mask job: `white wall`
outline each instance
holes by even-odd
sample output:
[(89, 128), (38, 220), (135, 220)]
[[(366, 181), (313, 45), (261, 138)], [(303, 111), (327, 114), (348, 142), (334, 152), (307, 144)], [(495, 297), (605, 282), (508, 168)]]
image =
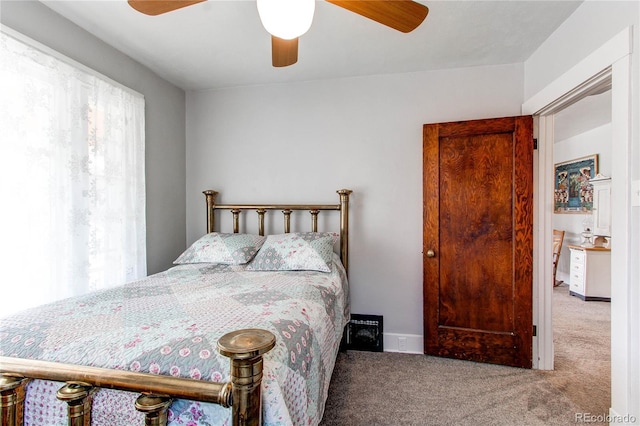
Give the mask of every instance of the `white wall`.
[(220, 203), (258, 202), (338, 202), (335, 190), (345, 187), (353, 190), (351, 223), (350, 269), (352, 312), (385, 315), (385, 332), (409, 335), (422, 339), (422, 127), (427, 123), (518, 115), (522, 99), (522, 64), (367, 77), (187, 93), (187, 239), (190, 244), (204, 232), (205, 211), (202, 189), (220, 190)]
[(153, 273), (166, 269), (185, 248), (185, 95), (183, 90), (162, 79), (146, 68), (36, 1), (1, 1), (0, 6), (0, 22), (21, 33), (79, 62), (144, 95), (146, 107), (146, 154), (147, 240), (147, 273)]
[[(612, 251), (612, 278), (622, 276), (623, 280), (612, 279), (612, 412), (622, 416), (634, 416), (636, 425), (640, 420), (640, 207), (631, 205), (630, 180), (640, 180), (640, 108), (640, 64), (638, 48), (640, 44), (640, 1), (593, 1), (587, 0), (557, 29), (525, 63), (525, 98), (529, 99), (626, 28), (632, 27), (632, 42), (631, 69), (616, 67), (619, 78), (625, 78), (628, 72), (631, 85), (630, 126), (620, 130), (624, 137), (630, 131), (631, 145), (629, 152), (612, 151), (612, 179), (616, 180), (616, 174), (629, 172), (628, 181), (621, 192), (612, 187), (613, 208), (623, 208), (615, 214), (625, 219), (628, 226), (628, 246), (622, 247), (621, 257)], [(614, 146), (626, 146), (625, 142), (614, 138)], [(613, 264), (620, 258), (622, 265)], [(619, 110), (626, 111), (627, 106)]]
[[(560, 141), (556, 141), (554, 148), (554, 164), (563, 162), (591, 155), (598, 154), (599, 173), (611, 177), (611, 146), (612, 142), (611, 123)], [(567, 244), (574, 244), (579, 245), (582, 241), (581, 233), (583, 229), (582, 221), (586, 218), (586, 214), (553, 214), (553, 228), (566, 231), (562, 251), (558, 265), (558, 278), (568, 282), (570, 254)]]

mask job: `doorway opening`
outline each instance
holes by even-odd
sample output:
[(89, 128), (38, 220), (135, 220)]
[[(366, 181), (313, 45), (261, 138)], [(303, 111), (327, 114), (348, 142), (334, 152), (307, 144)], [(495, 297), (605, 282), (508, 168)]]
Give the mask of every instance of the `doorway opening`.
[(612, 230), (611, 261), (611, 402), (610, 415), (616, 415), (620, 412), (628, 412), (631, 408), (629, 404), (636, 390), (629, 378), (636, 372), (630, 360), (635, 359), (634, 350), (635, 341), (630, 331), (630, 322), (633, 315), (632, 307), (636, 306), (633, 297), (635, 293), (631, 281), (632, 271), (630, 255), (632, 225), (630, 221), (631, 201), (631, 125), (632, 120), (631, 101), (631, 27), (627, 27), (523, 104), (522, 113), (535, 115), (538, 125), (538, 149), (534, 163), (534, 179), (536, 183), (534, 222), (535, 235), (534, 272), (534, 324), (537, 324), (538, 335), (534, 342), (534, 369), (554, 370), (554, 356), (552, 318), (552, 253), (553, 217), (553, 114), (580, 100), (600, 85), (610, 83), (612, 102), (612, 160), (611, 213)]
[[(562, 247), (557, 261), (556, 284), (553, 289), (552, 305), (555, 382), (567, 383), (565, 395), (579, 406), (591, 412), (608, 413), (611, 396), (611, 305), (609, 301), (611, 296), (610, 240), (605, 245), (589, 234), (606, 233), (594, 227), (594, 218), (599, 214), (609, 214), (611, 209), (598, 211), (593, 204), (593, 188), (586, 190), (579, 201), (592, 210), (577, 212), (558, 207), (566, 201), (555, 192), (559, 185), (558, 176), (554, 177), (554, 213), (552, 217), (553, 229), (564, 232)], [(553, 114), (553, 153), (554, 173), (563, 176), (567, 169), (561, 165), (583, 158), (596, 159), (591, 176), (611, 176), (612, 163), (611, 158), (612, 141), (611, 120), (612, 111), (610, 83), (609, 79), (577, 102)]]

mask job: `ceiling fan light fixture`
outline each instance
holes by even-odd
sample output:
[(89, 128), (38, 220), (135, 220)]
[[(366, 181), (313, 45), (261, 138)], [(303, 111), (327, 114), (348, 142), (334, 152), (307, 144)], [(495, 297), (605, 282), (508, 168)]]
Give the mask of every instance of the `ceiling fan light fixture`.
[(311, 25), (315, 9), (315, 0), (257, 0), (257, 7), (261, 21), (266, 30), (272, 35), (281, 39), (290, 40), (298, 37), (307, 32)]

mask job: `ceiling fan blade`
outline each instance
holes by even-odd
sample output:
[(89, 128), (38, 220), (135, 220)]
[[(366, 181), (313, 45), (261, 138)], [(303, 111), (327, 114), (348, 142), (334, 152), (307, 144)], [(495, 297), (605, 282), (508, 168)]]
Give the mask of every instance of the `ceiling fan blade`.
[(168, 0), (164, 1), (160, 0), (128, 0), (129, 5), (136, 10), (144, 14), (154, 16), (162, 14), (188, 6), (202, 2), (207, 0)]
[(427, 15), (429, 10), (426, 6), (411, 0), (338, 0), (326, 0), (326, 1), (387, 26), (402, 32), (407, 33), (415, 29), (423, 22)]
[(272, 43), (272, 65), (275, 67), (284, 67), (295, 64), (298, 59), (298, 38), (296, 38), (289, 40), (279, 38), (272, 35), (271, 37)]

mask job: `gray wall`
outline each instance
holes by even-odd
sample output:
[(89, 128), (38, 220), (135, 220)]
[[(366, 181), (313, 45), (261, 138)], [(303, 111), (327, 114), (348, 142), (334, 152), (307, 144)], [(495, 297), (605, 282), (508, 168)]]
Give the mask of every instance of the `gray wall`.
[[(220, 190), (220, 203), (271, 202), (292, 203), (337, 203), (336, 190), (345, 187), (353, 190), (351, 215), (349, 281), (352, 313), (384, 315), (384, 350), (399, 350), (399, 338), (406, 338), (406, 351), (422, 352), (422, 128), (427, 123), (519, 115), (523, 98), (522, 64), (397, 74), (187, 92), (187, 238), (190, 243), (202, 234), (204, 227), (202, 189)], [(229, 217), (223, 214), (220, 220), (228, 224)]]
[(145, 67), (54, 12), (39, 2), (31, 1), (4, 1), (0, 2), (0, 22), (5, 25), (75, 60), (144, 95), (146, 104), (146, 134), (147, 266), (149, 274), (166, 269), (185, 247), (186, 236), (185, 231), (185, 94), (183, 90), (162, 79)]

